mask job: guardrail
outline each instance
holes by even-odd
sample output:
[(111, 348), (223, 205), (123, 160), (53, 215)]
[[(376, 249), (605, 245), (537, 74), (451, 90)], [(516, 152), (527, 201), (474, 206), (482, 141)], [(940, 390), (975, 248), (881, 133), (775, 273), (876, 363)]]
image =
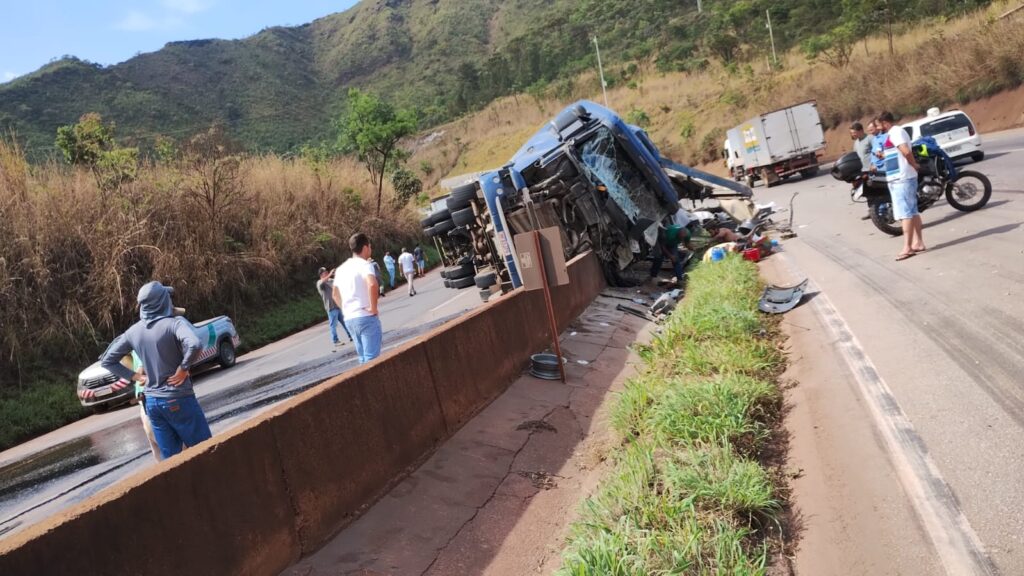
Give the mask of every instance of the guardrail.
[[(372, 504), (521, 374), (531, 354), (547, 346), (549, 339), (542, 293), (517, 291), (402, 346), (375, 362), (326, 381), (224, 435), (118, 483), (71, 509), (0, 541), (0, 574), (25, 576), (37, 574), (114, 575), (276, 575), (303, 556), (314, 551)], [(570, 284), (553, 289), (553, 297), (560, 331), (585, 310), (605, 285), (597, 258), (589, 252), (569, 262)]]

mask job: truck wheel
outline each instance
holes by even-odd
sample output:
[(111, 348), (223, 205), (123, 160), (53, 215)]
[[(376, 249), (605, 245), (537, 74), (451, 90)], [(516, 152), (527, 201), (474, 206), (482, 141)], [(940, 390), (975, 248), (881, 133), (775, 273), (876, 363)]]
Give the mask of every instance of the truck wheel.
[(474, 280), (475, 284), (478, 288), (485, 289), (489, 288), (497, 283), (496, 273), (491, 273), (483, 274), (475, 276)]
[(438, 236), (443, 236), (450, 232), (456, 228), (455, 224), (452, 220), (448, 219), (438, 223), (432, 227), (433, 235)]
[(470, 276), (468, 276), (449, 281), (451, 282), (451, 287), (455, 289), (461, 289), (469, 287), (474, 285), (474, 279)]
[(448, 280), (453, 281), (464, 278), (470, 278), (472, 285), (472, 279), (475, 272), (474, 267), (470, 264), (463, 264), (445, 269), (446, 277)]
[(449, 211), (454, 212), (469, 207), (473, 200), (477, 198), (477, 194), (478, 188), (475, 182), (454, 188), (446, 202)]
[(222, 368), (228, 368), (232, 366), (236, 363), (236, 350), (231, 340), (225, 339), (220, 344), (218, 348), (218, 362)]
[(439, 210), (430, 214), (426, 220), (430, 220), (430, 225), (435, 225), (444, 221), (450, 219), (450, 212), (447, 208), (443, 208)]
[(745, 177), (745, 182), (748, 188), (753, 188), (755, 184), (755, 180), (752, 174)]
[(451, 213), (452, 219), (456, 226), (465, 226), (475, 224), (476, 219), (472, 206), (463, 209), (454, 211)]

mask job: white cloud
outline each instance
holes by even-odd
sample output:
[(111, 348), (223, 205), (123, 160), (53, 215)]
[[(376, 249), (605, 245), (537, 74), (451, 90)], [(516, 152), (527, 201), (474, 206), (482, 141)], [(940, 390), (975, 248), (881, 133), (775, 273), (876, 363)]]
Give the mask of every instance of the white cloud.
[(196, 14), (210, 9), (210, 2), (207, 0), (161, 0), (161, 4), (167, 9), (176, 12), (188, 14)]
[(114, 25), (115, 28), (130, 31), (146, 31), (158, 28), (160, 23), (155, 19), (144, 13), (137, 11), (131, 11)]
[(10, 71), (6, 71), (4, 72), (3, 73), (3, 81), (6, 82), (10, 81), (19, 76), (15, 73)]

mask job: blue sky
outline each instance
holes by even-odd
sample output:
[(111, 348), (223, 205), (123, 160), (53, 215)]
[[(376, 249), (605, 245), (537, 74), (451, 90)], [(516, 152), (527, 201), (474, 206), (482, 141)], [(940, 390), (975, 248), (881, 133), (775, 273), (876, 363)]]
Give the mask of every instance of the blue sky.
[(207, 38), (235, 39), (249, 36), (268, 26), (304, 24), (327, 14), (342, 11), (355, 4), (355, 0), (5, 0), (0, 14), (0, 83), (33, 71), (51, 60), (67, 54), (105, 65), (123, 62), (138, 53), (158, 50), (168, 41)]

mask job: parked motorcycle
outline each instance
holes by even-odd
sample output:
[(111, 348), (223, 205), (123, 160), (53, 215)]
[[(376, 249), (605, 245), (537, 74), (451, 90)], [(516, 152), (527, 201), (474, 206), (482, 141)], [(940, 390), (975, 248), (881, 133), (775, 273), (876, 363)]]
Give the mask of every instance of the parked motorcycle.
[[(972, 170), (957, 170), (952, 161), (935, 143), (915, 141), (912, 148), (919, 165), (917, 196), (918, 210), (922, 212), (934, 204), (944, 195), (947, 201), (953, 208), (965, 212), (975, 211), (985, 206), (991, 197), (992, 189), (991, 183), (985, 175)], [(873, 172), (863, 172), (861, 160), (855, 152), (850, 152), (841, 157), (832, 168), (831, 176), (854, 186), (850, 196), (856, 201), (867, 201), (870, 219), (876, 228), (889, 235), (900, 236), (903, 232), (900, 224), (893, 216), (892, 199), (884, 174), (879, 175)]]

